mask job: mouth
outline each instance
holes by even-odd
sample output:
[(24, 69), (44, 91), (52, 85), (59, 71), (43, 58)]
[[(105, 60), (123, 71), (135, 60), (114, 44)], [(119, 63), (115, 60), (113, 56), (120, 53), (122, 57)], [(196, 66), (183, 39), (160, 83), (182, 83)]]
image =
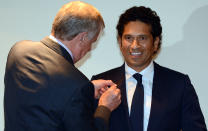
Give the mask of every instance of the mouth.
[(139, 56), (143, 53), (139, 52), (130, 52), (130, 55), (133, 56)]

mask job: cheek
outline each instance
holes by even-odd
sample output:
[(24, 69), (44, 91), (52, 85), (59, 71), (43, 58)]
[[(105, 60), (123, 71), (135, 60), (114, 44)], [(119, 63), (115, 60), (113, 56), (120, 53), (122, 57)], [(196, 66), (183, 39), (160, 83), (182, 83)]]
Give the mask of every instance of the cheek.
[(90, 51), (91, 49), (91, 45), (89, 44), (84, 47), (84, 52), (86, 52), (86, 53)]
[(121, 50), (125, 50), (123, 51), (128, 50), (129, 46), (129, 44), (128, 43), (124, 41), (124, 43), (123, 41), (120, 45)]
[(85, 54), (89, 52), (89, 48), (87, 48), (84, 50), (84, 54)]
[(150, 52), (154, 52), (155, 51), (155, 47), (154, 47), (153, 43), (148, 43), (150, 44), (143, 45), (143, 47), (146, 51)]
[(127, 55), (128, 50), (127, 47), (123, 46), (120, 48), (120, 49), (123, 55)]
[(88, 53), (90, 50), (91, 52), (91, 47), (87, 47), (85, 52)]

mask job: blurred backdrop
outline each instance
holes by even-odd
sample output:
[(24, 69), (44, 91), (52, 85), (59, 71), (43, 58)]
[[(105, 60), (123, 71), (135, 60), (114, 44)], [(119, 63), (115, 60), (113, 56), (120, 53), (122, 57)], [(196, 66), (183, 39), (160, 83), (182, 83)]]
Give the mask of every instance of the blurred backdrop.
[[(120, 53), (116, 39), (116, 29), (115, 29), (119, 16), (128, 8), (141, 5), (150, 7), (157, 12), (161, 19), (163, 30), (163, 37), (162, 48), (160, 53), (156, 60), (159, 64), (179, 71), (189, 75), (199, 97), (200, 104), (208, 126), (208, 104), (206, 100), (208, 99), (208, 87), (207, 83), (208, 65), (208, 44), (207, 40), (208, 36), (208, 29), (207, 25), (208, 21), (208, 0), (176, 0), (172, 1), (162, 0), (82, 0), (96, 7), (101, 13), (104, 19), (106, 27), (104, 33), (97, 43), (94, 46), (95, 49), (75, 65), (90, 79), (93, 74), (96, 74), (121, 65), (124, 62)], [(1, 64), (0, 69), (0, 131), (3, 131), (4, 127), (4, 112), (3, 107), (4, 85), (4, 75), (7, 56), (10, 49), (15, 42), (22, 40), (29, 40), (38, 41), (50, 34), (51, 27), (54, 17), (61, 6), (70, 1), (64, 0), (15, 0), (0, 0), (0, 60)]]

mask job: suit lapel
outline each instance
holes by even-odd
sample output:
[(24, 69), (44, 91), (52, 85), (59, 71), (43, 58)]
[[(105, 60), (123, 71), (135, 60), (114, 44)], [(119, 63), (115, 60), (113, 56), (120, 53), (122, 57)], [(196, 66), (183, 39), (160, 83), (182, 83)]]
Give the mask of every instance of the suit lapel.
[(161, 107), (162, 109), (164, 105), (162, 105), (162, 98), (163, 94), (161, 88), (163, 87), (161, 68), (158, 64), (154, 63), (154, 73), (153, 82), (152, 97), (152, 101), (150, 114), (149, 119), (148, 127), (147, 131), (154, 131), (156, 129), (155, 126), (156, 125), (161, 125), (158, 123), (162, 122), (159, 120), (161, 117)]
[(129, 131), (128, 130), (130, 131), (129, 115), (128, 106), (127, 100), (126, 89), (126, 85), (125, 70), (125, 65), (123, 64), (117, 71), (114, 75), (116, 75), (112, 77), (114, 78), (118, 78), (113, 81), (118, 85), (116, 86), (120, 89), (121, 93), (121, 103), (119, 107), (118, 106), (118, 111), (122, 112), (118, 115), (123, 115), (121, 116), (115, 116), (122, 119), (120, 121), (122, 120), (122, 123), (120, 123), (121, 127), (125, 127), (122, 129), (121, 130)]
[(122, 104), (125, 114), (126, 118), (129, 118), (128, 103), (127, 102), (126, 87), (126, 83), (125, 72), (125, 68), (124, 63), (121, 68), (121, 72), (117, 74), (122, 75), (122, 77), (118, 76), (116, 77), (119, 78), (120, 77), (121, 78), (118, 83), (118, 87), (121, 91), (121, 97), (122, 95), (121, 101), (122, 99)]
[(40, 41), (43, 43), (43, 44), (57, 53), (62, 56), (73, 65), (74, 65), (72, 58), (68, 52), (60, 45), (52, 40), (48, 37), (45, 37), (45, 38)]

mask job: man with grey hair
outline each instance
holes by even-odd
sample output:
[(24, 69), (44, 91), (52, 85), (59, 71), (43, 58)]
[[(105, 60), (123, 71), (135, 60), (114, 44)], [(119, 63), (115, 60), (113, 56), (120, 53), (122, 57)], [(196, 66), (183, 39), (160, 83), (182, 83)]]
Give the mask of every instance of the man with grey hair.
[[(88, 52), (91, 50), (92, 43), (96, 41), (100, 33), (104, 27), (104, 22), (98, 10), (92, 6), (86, 3), (78, 1), (74, 1), (67, 4), (62, 7), (56, 16), (52, 28), (51, 35), (38, 42), (26, 41), (17, 42), (11, 49), (8, 56), (5, 74), (5, 90), (4, 99), (5, 121), (5, 131), (96, 131), (94, 130), (104, 131), (108, 130), (108, 123), (110, 114), (120, 103), (120, 91), (112, 81), (108, 80), (95, 80), (90, 82), (85, 75), (80, 72), (74, 65), (79, 60)], [(94, 98), (100, 98), (98, 106), (96, 110), (94, 110)], [(110, 87), (107, 91), (106, 87)]]

